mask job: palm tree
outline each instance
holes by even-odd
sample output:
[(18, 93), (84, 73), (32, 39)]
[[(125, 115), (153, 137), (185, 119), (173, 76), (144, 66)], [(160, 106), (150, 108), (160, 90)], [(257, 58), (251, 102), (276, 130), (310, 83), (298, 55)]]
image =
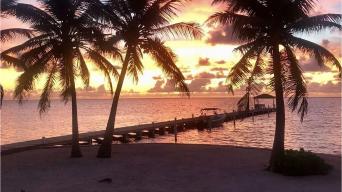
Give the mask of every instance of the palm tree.
[[(202, 33), (198, 25), (194, 23), (180, 23), (170, 24), (171, 19), (177, 15), (177, 8), (182, 4), (183, 0), (109, 0), (101, 6), (103, 10), (97, 18), (108, 24), (110, 29), (114, 31), (114, 34), (107, 39), (113, 46), (123, 41), (126, 54), (123, 64), (113, 100), (110, 113), (105, 132), (104, 139), (98, 151), (97, 157), (103, 158), (107, 158), (111, 157), (112, 138), (114, 131), (115, 118), (120, 94), (126, 73), (132, 75), (135, 82), (138, 82), (139, 74), (143, 72), (143, 64), (141, 60), (144, 54), (148, 54), (164, 72), (167, 76), (174, 80), (175, 86), (180, 92), (184, 92), (189, 95), (189, 91), (185, 82), (185, 79), (178, 67), (176, 65), (176, 54), (164, 44), (162, 37), (169, 38), (200, 38)], [(97, 6), (95, 9), (99, 9)]]
[(0, 109), (2, 106), (4, 94), (4, 90), (2, 85), (0, 83)]
[[(273, 75), (270, 85), (275, 89), (277, 110), (276, 113), (276, 126), (273, 147), (269, 167), (270, 171), (277, 171), (282, 162), (282, 158), (284, 154), (285, 120), (284, 94), (289, 97), (288, 104), (292, 111), (298, 110), (302, 120), (308, 109), (307, 92), (305, 81), (302, 70), (295, 55), (295, 49), (297, 49), (314, 56), (321, 67), (327, 63), (332, 63), (341, 73), (341, 65), (334, 55), (323, 47), (319, 45), (299, 37), (294, 34), (318, 32), (327, 28), (336, 28), (341, 30), (340, 20), (341, 22), (341, 14), (326, 14), (314, 16), (309, 16), (315, 5), (314, 0), (214, 0), (212, 4), (224, 3), (228, 6), (226, 10), (222, 12), (218, 12), (209, 17), (207, 21), (210, 24), (219, 23), (223, 25), (230, 23), (233, 28), (233, 35), (245, 43), (235, 49), (243, 54), (239, 62), (234, 66), (229, 74), (227, 79), (230, 85), (234, 87), (242, 85), (246, 80), (254, 67), (265, 68), (267, 70), (261, 70), (254, 75), (262, 75), (268, 73)], [(259, 58), (267, 54), (272, 58), (269, 62), (260, 62)], [(253, 65), (250, 61), (256, 59), (256, 61)]]
[[(108, 54), (116, 58), (121, 57), (119, 51), (115, 47), (103, 47), (104, 36), (102, 32), (101, 26), (94, 22), (87, 11), (89, 4), (87, 1), (77, 0), (41, 0), (41, 5), (42, 9), (29, 4), (18, 3), (15, 7), (15, 16), (20, 20), (30, 24), (30, 29), (22, 29), (30, 32), (30, 38), (22, 44), (9, 48), (1, 53), (1, 58), (8, 64), (25, 69), (23, 73), (19, 76), (14, 93), (15, 97), (21, 103), (24, 98), (26, 93), (34, 89), (34, 82), (45, 73), (47, 76), (38, 105), (41, 113), (45, 112), (50, 106), (50, 96), (54, 88), (61, 88), (60, 92), (62, 98), (66, 103), (71, 96), (72, 112), (72, 144), (71, 157), (80, 157), (82, 156), (79, 144), (76, 91), (75, 86), (75, 81), (76, 77), (80, 77), (85, 85), (89, 86), (89, 80), (90, 74), (84, 56), (87, 56), (105, 75), (111, 88), (112, 88), (111, 76), (119, 76), (115, 68), (103, 55)], [(1, 36), (11, 38), (13, 34), (17, 34), (21, 29), (6, 29), (9, 35)], [(57, 82), (60, 86), (56, 87)]]

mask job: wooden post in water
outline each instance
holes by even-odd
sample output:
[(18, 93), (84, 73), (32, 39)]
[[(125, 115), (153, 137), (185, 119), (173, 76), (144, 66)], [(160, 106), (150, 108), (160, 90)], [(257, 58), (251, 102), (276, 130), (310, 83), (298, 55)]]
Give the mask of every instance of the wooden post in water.
[(233, 117), (234, 129), (236, 127), (235, 116), (235, 110), (233, 110), (233, 114), (234, 112)]
[(174, 125), (174, 135), (175, 143), (177, 143), (177, 122), (176, 124), (177, 119), (175, 116)]
[(268, 117), (270, 117), (270, 114), (269, 116), (270, 112), (270, 108), (268, 104), (267, 114), (268, 112)]
[(142, 138), (142, 132), (141, 131), (137, 131), (136, 133), (136, 137), (135, 140), (141, 140)]
[(252, 119), (254, 123), (254, 109), (252, 112)]
[(212, 129), (212, 118), (209, 117), (208, 122), (208, 127), (211, 132)]
[(152, 122), (152, 130), (151, 128), (148, 132), (149, 137), (151, 138), (155, 138), (155, 129), (154, 122)]
[(46, 139), (43, 135), (42, 140), (42, 144), (45, 145), (46, 143)]

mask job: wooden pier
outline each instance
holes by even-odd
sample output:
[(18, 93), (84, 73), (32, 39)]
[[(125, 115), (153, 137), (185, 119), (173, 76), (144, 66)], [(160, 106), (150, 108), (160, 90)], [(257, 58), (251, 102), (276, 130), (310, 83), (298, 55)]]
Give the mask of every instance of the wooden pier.
[[(159, 135), (163, 135), (167, 133), (175, 135), (175, 141), (177, 141), (177, 132), (185, 131), (188, 129), (197, 129), (199, 121), (207, 120), (213, 116), (201, 116), (195, 117), (193, 114), (191, 118), (180, 119), (176, 119), (168, 121), (160, 122), (153, 122), (149, 124), (143, 124), (137, 125), (118, 128), (115, 129), (113, 137), (113, 141), (117, 141), (123, 143), (127, 143), (132, 140), (139, 140), (145, 137), (153, 138)], [(65, 136), (61, 136), (28, 141), (15, 143), (11, 144), (1, 145), (1, 154), (3, 155), (21, 151), (43, 147), (55, 147), (61, 145), (71, 145), (71, 135), (67, 135)], [(262, 109), (238, 112), (225, 113), (226, 117), (225, 122), (234, 121), (235, 126), (235, 120), (251, 117), (258, 115), (268, 114), (275, 111), (275, 108), (265, 108), (267, 109)], [(80, 143), (90, 145), (94, 143), (100, 143), (104, 134), (104, 130), (102, 131), (97, 131), (84, 133), (80, 133), (79, 137), (80, 139)]]

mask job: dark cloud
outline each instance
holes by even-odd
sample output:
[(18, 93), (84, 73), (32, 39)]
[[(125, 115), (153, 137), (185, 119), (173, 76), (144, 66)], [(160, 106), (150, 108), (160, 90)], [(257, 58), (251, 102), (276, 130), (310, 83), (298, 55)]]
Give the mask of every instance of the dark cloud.
[(216, 68), (212, 68), (211, 71), (220, 71), (218, 72), (228, 71), (228, 69), (226, 68), (218, 67), (214, 67)]
[(226, 78), (226, 75), (221, 71), (222, 72), (217, 72), (215, 76), (215, 78)]
[(221, 61), (217, 61), (214, 63), (219, 64), (225, 64), (227, 62), (224, 60), (219, 60)]
[(325, 47), (327, 47), (329, 45), (330, 41), (326, 39), (323, 39), (322, 41), (322, 45)]
[(300, 65), (301, 63), (301, 67), (304, 73), (305, 72), (325, 72), (330, 71), (330, 68), (326, 66), (322, 66), (318, 65), (318, 63), (314, 58), (306, 59), (302, 57), (302, 58), (299, 59)]
[(233, 27), (230, 25), (226, 25), (222, 27), (218, 27), (210, 31), (209, 32), (209, 37), (206, 41), (206, 43), (213, 45), (220, 44), (238, 44), (242, 43), (233, 35)]
[(206, 86), (210, 84), (210, 79), (196, 79), (192, 80), (190, 84), (188, 86), (190, 91), (193, 92), (203, 92), (207, 91), (206, 88)]
[(333, 53), (335, 57), (342, 57), (342, 49), (341, 51), (342, 38), (330, 38), (332, 39), (327, 40), (329, 39), (323, 39), (321, 43), (321, 45), (327, 49), (332, 53)]
[(149, 90), (147, 91), (150, 92), (171, 92), (175, 91), (175, 86), (172, 80), (167, 80), (166, 82), (163, 80), (157, 80), (155, 86)]
[(314, 95), (335, 95), (333, 96), (341, 95), (341, 82), (339, 82), (335, 84), (330, 81), (327, 84), (311, 83), (308, 84), (308, 89), (309, 95), (313, 94)]
[(215, 78), (215, 75), (211, 73), (205, 72), (203, 72), (198, 74), (194, 77), (197, 79), (210, 79)]
[(153, 78), (152, 76), (153, 80), (162, 80), (161, 76), (153, 76)]
[(210, 61), (209, 60), (211, 59), (207, 58), (202, 58), (200, 57), (198, 61), (198, 66), (209, 66), (210, 65)]

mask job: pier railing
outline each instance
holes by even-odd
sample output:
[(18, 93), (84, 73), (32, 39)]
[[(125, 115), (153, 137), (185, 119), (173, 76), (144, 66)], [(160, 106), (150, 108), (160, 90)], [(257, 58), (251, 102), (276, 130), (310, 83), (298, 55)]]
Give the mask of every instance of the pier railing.
[[(116, 140), (125, 143), (129, 142), (129, 138), (135, 138), (135, 140), (138, 140), (145, 136), (154, 138), (156, 134), (163, 135), (167, 133), (175, 134), (175, 143), (177, 140), (177, 132), (186, 130), (187, 129), (194, 129), (198, 128), (198, 122), (209, 119), (215, 115), (201, 116), (195, 117), (193, 114), (191, 118), (187, 118), (177, 119), (167, 121), (159, 122), (154, 122), (145, 124), (141, 124), (132, 126), (128, 126), (115, 129), (113, 138), (114, 142)], [(1, 145), (1, 154), (8, 154), (21, 151), (43, 147), (49, 147), (59, 145), (67, 145), (71, 144), (72, 135), (64, 135), (66, 136), (61, 136), (46, 138), (44, 137), (41, 139), (21, 142), (3, 145)], [(225, 122), (234, 121), (235, 126), (235, 120), (251, 117), (253, 117), (257, 115), (268, 114), (275, 111), (275, 108), (266, 108), (264, 109), (256, 109), (248, 111), (234, 111), (229, 113), (225, 113), (226, 117)], [(80, 133), (79, 138), (82, 143), (91, 144), (94, 140), (98, 143), (100, 142), (104, 134), (104, 130), (102, 131), (95, 131), (84, 133)]]

